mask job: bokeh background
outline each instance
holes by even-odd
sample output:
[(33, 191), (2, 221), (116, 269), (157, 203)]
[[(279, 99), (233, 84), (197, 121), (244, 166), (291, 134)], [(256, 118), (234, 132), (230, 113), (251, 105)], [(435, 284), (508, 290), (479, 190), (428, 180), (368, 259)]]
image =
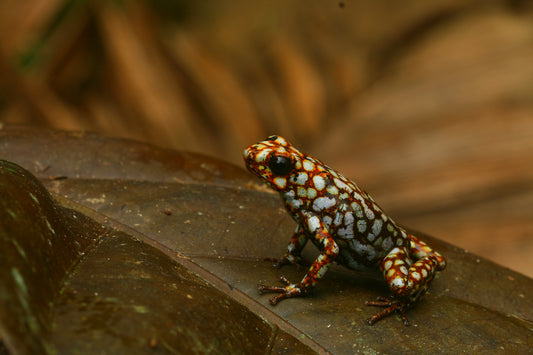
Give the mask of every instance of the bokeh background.
[(298, 147), (334, 166), (363, 186), (395, 220), (472, 251), (533, 277), (533, 1), (437, 0), (430, 1), (316, 0), (215, 0), (211, 1), (149, 0), (0, 0), (0, 126), (17, 124), (48, 128), (94, 131), (110, 136), (136, 139), (169, 148), (203, 153), (240, 165), (242, 148), (274, 133), (283, 135)]

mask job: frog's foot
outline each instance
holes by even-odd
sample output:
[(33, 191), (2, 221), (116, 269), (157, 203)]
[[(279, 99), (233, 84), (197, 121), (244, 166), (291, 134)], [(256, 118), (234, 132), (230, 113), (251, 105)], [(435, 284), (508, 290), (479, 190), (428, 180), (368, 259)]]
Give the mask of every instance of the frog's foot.
[(258, 290), (261, 294), (264, 293), (280, 293), (279, 295), (272, 297), (269, 301), (272, 305), (276, 305), (280, 301), (284, 299), (299, 296), (304, 296), (309, 292), (307, 288), (304, 287), (300, 284), (291, 284), (289, 280), (285, 277), (281, 276), (279, 280), (288, 286), (282, 287), (267, 286), (260, 284), (258, 286)]
[(366, 301), (364, 305), (371, 306), (384, 307), (384, 310), (367, 319), (368, 325), (373, 325), (373, 324), (394, 312), (398, 312), (400, 315), (405, 326), (409, 326), (410, 323), (406, 315), (406, 311), (413, 306), (412, 302), (399, 300), (392, 297), (388, 298), (384, 297), (378, 297), (376, 301)]

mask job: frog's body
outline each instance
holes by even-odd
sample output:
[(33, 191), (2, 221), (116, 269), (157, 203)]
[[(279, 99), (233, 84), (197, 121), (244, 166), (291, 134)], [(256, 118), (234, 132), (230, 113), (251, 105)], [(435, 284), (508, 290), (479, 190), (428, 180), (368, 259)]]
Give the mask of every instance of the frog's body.
[(370, 305), (386, 307), (383, 311), (367, 320), (371, 324), (397, 310), (407, 326), (405, 311), (414, 305), (419, 298), (427, 289), (436, 272), (444, 269), (446, 265), (444, 257), (424, 243), (408, 233), (385, 214), (369, 195), (347, 178), (316, 159), (303, 154), (279, 136), (271, 136), (264, 141), (249, 147), (244, 151), (244, 158), (247, 168), (280, 194), (289, 212), (298, 225), (288, 247), (288, 252), (277, 262), (276, 266), (299, 262), (301, 252), (309, 238), (321, 252), (299, 284), (292, 284), (282, 277), (287, 287), (272, 287), (259, 285), (259, 291), (281, 293), (270, 300), (273, 305), (285, 298), (305, 295), (326, 272), (330, 263), (334, 261), (350, 269), (359, 270), (370, 268), (380, 268), (392, 293), (391, 299), (380, 298), (379, 302), (366, 302)]

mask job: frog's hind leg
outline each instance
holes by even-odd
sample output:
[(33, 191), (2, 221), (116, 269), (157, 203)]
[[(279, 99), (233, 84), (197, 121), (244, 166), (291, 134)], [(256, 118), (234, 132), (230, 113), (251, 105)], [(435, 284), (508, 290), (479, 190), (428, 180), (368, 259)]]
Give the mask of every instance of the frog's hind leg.
[(383, 307), (386, 308), (366, 321), (371, 325), (384, 318), (392, 313), (399, 312), (405, 326), (410, 324), (406, 316), (406, 311), (413, 306), (409, 296), (411, 291), (409, 285), (409, 272), (410, 260), (406, 248), (393, 248), (383, 260), (380, 265), (387, 283), (393, 295), (389, 298), (381, 297), (374, 301), (369, 301), (365, 302), (366, 305), (371, 306)]
[[(416, 243), (419, 240), (410, 240), (409, 254), (407, 248), (393, 248), (383, 260), (380, 266), (390, 290), (392, 294), (391, 298), (365, 303), (372, 306), (386, 307), (383, 311), (368, 319), (369, 324), (372, 324), (394, 312), (399, 312), (405, 325), (409, 325), (405, 312), (416, 304), (421, 295), (425, 293), (436, 272), (445, 262), (444, 258), (433, 251), (422, 242)], [(411, 255), (415, 259), (420, 257), (412, 266)]]

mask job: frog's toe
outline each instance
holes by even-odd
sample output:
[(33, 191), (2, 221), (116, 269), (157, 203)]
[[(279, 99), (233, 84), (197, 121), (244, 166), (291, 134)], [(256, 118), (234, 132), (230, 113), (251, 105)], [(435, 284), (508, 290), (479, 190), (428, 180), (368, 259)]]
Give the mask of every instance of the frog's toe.
[(275, 305), (282, 300), (286, 298), (292, 297), (287, 293), (282, 293), (269, 299), (269, 303), (272, 305)]
[(261, 293), (279, 293), (279, 295), (274, 296), (269, 300), (272, 305), (276, 305), (280, 301), (284, 299), (293, 297), (306, 295), (308, 293), (308, 289), (304, 287), (300, 284), (292, 284), (285, 276), (281, 276), (279, 280), (288, 286), (280, 287), (268, 286), (261, 284), (258, 285), (258, 291)]
[(384, 307), (388, 307), (394, 304), (399, 302), (392, 297), (386, 297), (378, 296), (375, 301), (365, 301), (365, 305), (370, 306)]
[(269, 286), (261, 284), (259, 284), (258, 283), (257, 288), (260, 294), (267, 293), (280, 293), (285, 291), (285, 287), (281, 287)]
[(280, 276), (280, 281), (286, 285), (288, 286), (283, 287), (269, 286), (261, 284), (258, 284), (257, 288), (260, 293), (284, 293), (288, 291), (288, 289), (292, 288), (296, 285), (291, 285), (290, 281), (284, 276)]
[(409, 326), (411, 324), (407, 318), (406, 311), (413, 306), (411, 303), (395, 299), (394, 298), (378, 297), (377, 301), (366, 301), (364, 305), (370, 306), (385, 307), (382, 311), (367, 319), (367, 323), (370, 325), (374, 324), (392, 313), (397, 312), (399, 313), (405, 326)]

